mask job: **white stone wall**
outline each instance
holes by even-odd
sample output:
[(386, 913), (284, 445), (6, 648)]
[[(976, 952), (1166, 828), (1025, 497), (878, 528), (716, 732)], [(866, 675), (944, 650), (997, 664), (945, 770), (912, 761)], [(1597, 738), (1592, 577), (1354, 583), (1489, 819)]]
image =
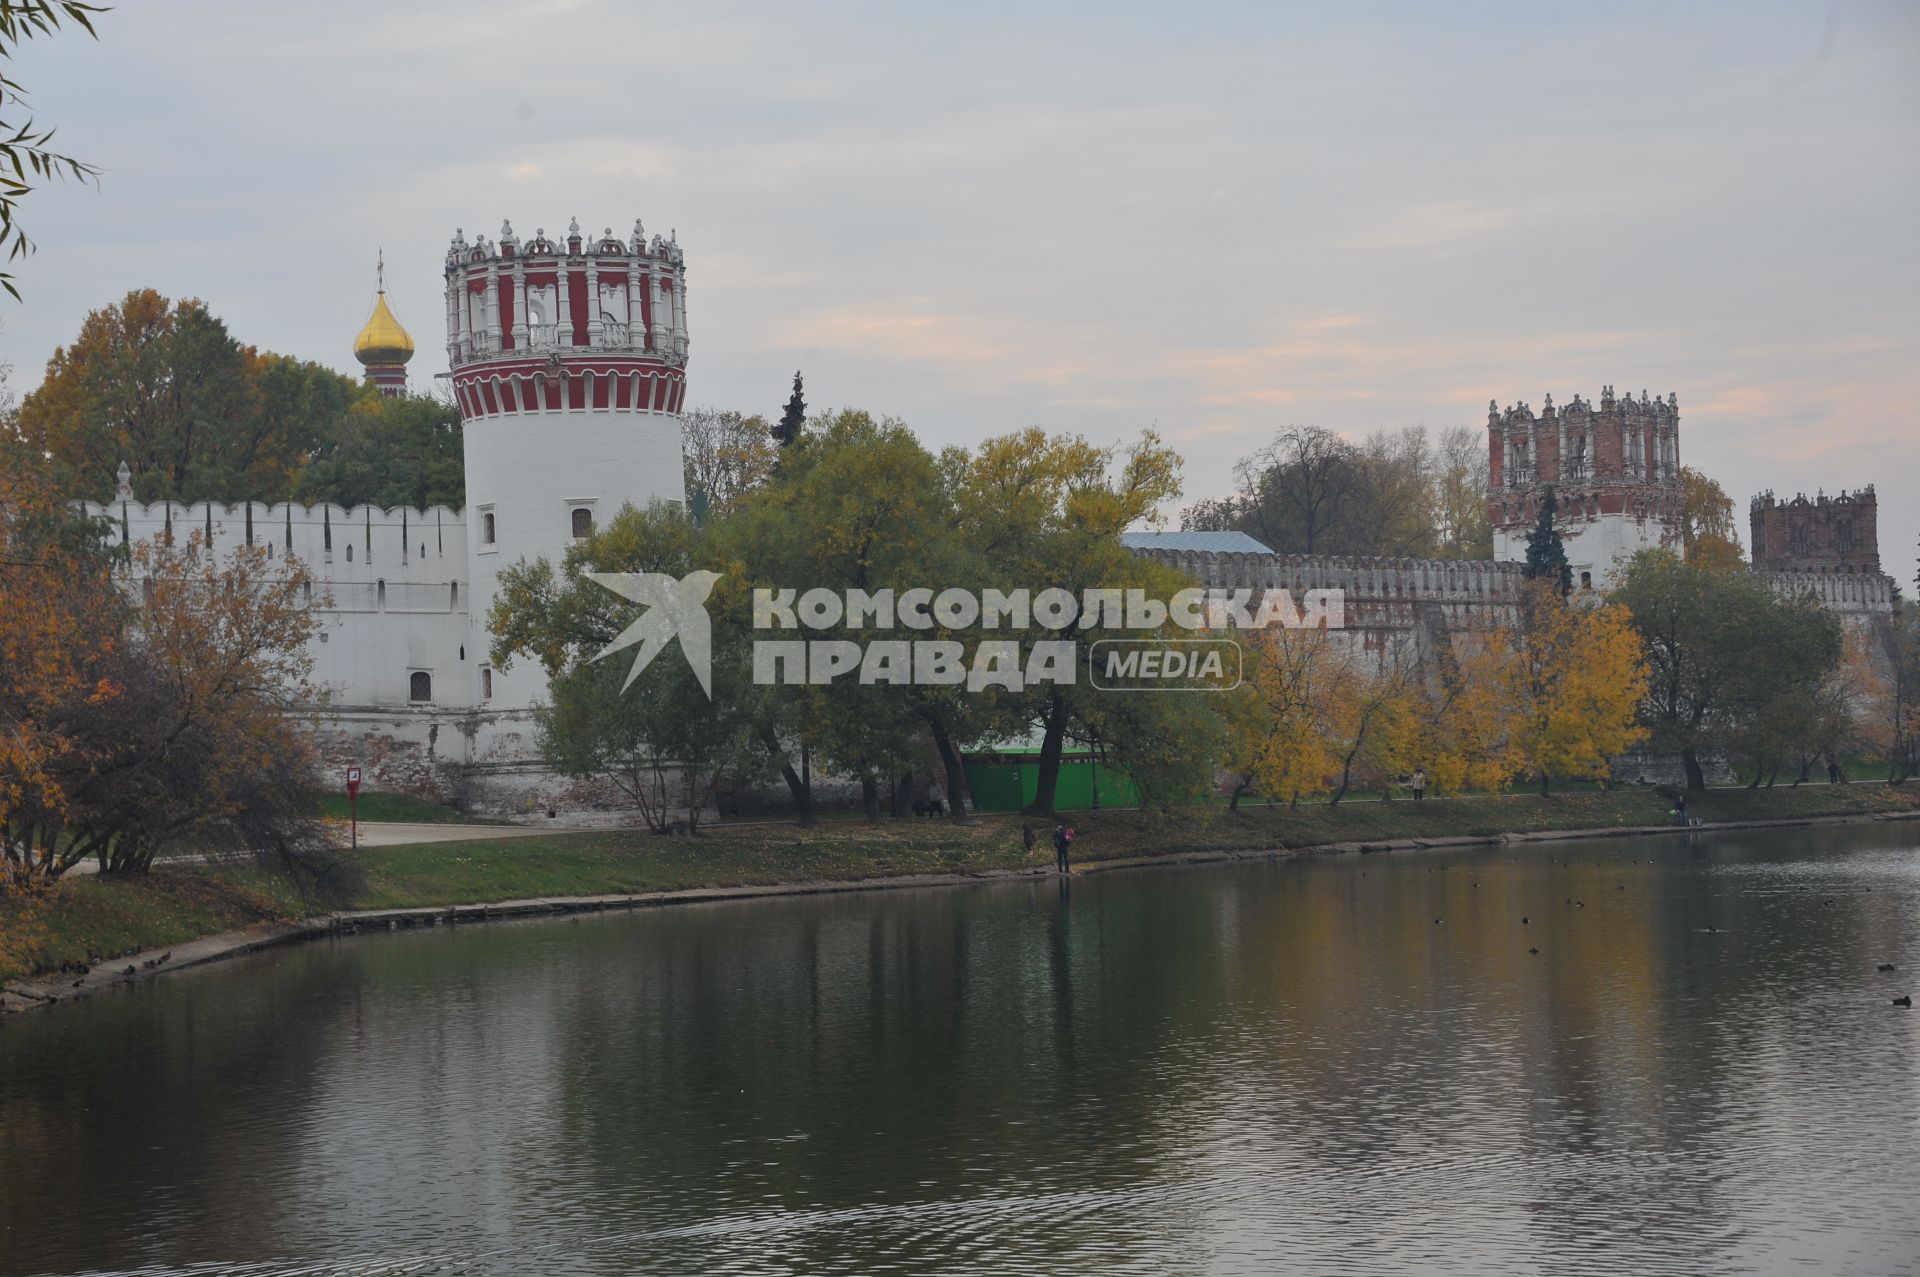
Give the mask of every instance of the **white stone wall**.
[[(315, 580), (310, 597), (321, 627), (311, 647), (315, 684), (326, 690), (331, 705), (344, 709), (384, 706), (424, 710), (466, 709), (475, 703), (476, 668), (484, 656), (484, 641), (477, 641), (470, 609), (467, 534), (463, 513), (443, 507), (415, 510), (330, 505), (184, 503), (119, 501), (108, 505), (89, 503), (87, 510), (110, 520), (115, 541), (156, 541), (170, 530), (180, 540), (197, 531), (209, 537), (215, 554), (224, 557), (247, 542), (250, 515), (252, 540), (282, 562), (298, 560)], [(421, 704), (411, 700), (413, 674), (428, 675), (431, 698)]]
[[(1575, 514), (1561, 516), (1556, 521), (1576, 586), (1582, 584), (1582, 573), (1590, 574), (1593, 588), (1606, 590), (1614, 584), (1626, 561), (1641, 550), (1672, 546), (1668, 529), (1657, 519), (1606, 513), (1589, 518)], [(1494, 560), (1504, 562), (1525, 562), (1529, 529), (1494, 529)]]

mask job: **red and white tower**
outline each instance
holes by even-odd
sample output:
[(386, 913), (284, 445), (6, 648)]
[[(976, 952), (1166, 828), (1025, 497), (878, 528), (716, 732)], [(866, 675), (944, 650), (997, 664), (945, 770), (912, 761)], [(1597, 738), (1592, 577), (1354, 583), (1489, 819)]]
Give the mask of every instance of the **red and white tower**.
[[(561, 244), (538, 232), (523, 243), (504, 222), (497, 243), (456, 233), (446, 258), (446, 315), (452, 386), (463, 420), (472, 614), (478, 652), (486, 652), (484, 627), (502, 569), (522, 559), (546, 558), (557, 566), (571, 542), (608, 520), (624, 505), (684, 502), (680, 420), (688, 346), (684, 258), (673, 237), (647, 239), (637, 218), (630, 236), (582, 237), (576, 220)], [(530, 705), (544, 696), (545, 678), (535, 666), (497, 672), (475, 665), (478, 702), (504, 710)]]
[(1489, 407), (1489, 512), (1494, 530), (1494, 559), (1522, 560), (1547, 489), (1554, 490), (1556, 521), (1577, 587), (1605, 589), (1625, 560), (1641, 549), (1679, 546), (1684, 493), (1679, 471), (1677, 395), (1664, 400), (1615, 396), (1611, 385), (1604, 387), (1598, 406), (1577, 396), (1557, 410), (1550, 395), (1538, 416), (1524, 401), (1502, 412), (1494, 402)]

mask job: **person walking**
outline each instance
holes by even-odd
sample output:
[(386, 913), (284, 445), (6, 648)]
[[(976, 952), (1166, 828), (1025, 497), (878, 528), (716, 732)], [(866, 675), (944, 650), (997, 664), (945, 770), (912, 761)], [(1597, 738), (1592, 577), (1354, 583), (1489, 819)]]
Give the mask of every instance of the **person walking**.
[(1416, 768), (1411, 778), (1410, 785), (1414, 801), (1421, 801), (1424, 797), (1424, 792), (1427, 785), (1427, 778), (1423, 768)]

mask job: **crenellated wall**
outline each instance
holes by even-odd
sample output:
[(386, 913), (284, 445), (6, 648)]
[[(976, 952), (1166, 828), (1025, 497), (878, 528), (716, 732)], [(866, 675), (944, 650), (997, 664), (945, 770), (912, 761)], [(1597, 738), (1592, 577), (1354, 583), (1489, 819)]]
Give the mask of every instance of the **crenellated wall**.
[[(442, 506), (420, 510), (327, 504), (138, 502), (125, 498), (109, 504), (87, 503), (88, 512), (108, 519), (115, 544), (203, 535), (219, 558), (247, 544), (263, 548), (277, 561), (299, 561), (315, 580), (309, 596), (322, 625), (312, 645), (315, 680), (336, 708), (403, 707), (409, 712), (470, 708), (479, 702), (485, 643), (470, 614), (466, 530), (463, 513)], [(416, 685), (415, 674), (427, 675), (424, 687)]]
[[(1139, 552), (1178, 569), (1208, 589), (1256, 591), (1286, 587), (1297, 600), (1306, 589), (1345, 590), (1347, 628), (1373, 632), (1417, 631), (1438, 621), (1448, 628), (1472, 629), (1510, 619), (1525, 578), (1523, 564), (1507, 562), (1292, 555), (1144, 549)], [(1813, 592), (1827, 608), (1848, 619), (1891, 615), (1893, 582), (1884, 575), (1764, 572), (1759, 574), (1778, 594)]]

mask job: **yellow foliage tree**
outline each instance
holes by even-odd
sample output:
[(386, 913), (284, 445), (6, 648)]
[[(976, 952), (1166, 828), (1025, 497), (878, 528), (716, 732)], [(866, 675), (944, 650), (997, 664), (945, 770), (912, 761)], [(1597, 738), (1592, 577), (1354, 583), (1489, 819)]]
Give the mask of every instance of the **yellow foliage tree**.
[(1683, 558), (1688, 563), (1710, 568), (1729, 570), (1746, 566), (1739, 538), (1734, 503), (1718, 482), (1691, 467), (1682, 466), (1680, 472), (1683, 488), (1682, 525)]
[(1351, 640), (1341, 644), (1319, 688), (1320, 718), (1329, 751), (1339, 763), (1338, 784), (1330, 801), (1338, 805), (1356, 778), (1385, 783), (1390, 797), (1393, 778), (1412, 769), (1421, 739), (1419, 710), (1420, 690), (1414, 652), (1393, 645), (1375, 657), (1363, 651), (1355, 652)]
[(1539, 780), (1542, 794), (1548, 793), (1552, 776), (1606, 778), (1610, 760), (1646, 736), (1636, 722), (1636, 710), (1647, 689), (1648, 674), (1630, 616), (1619, 606), (1565, 603), (1554, 590), (1531, 584), (1522, 598), (1520, 624), (1495, 636), (1493, 646), (1498, 655), (1497, 678), (1509, 726), (1508, 737), (1513, 765)]
[(1251, 787), (1268, 797), (1297, 803), (1302, 796), (1326, 791), (1341, 772), (1341, 761), (1333, 751), (1326, 716), (1328, 698), (1344, 656), (1338, 645), (1345, 641), (1324, 630), (1275, 628), (1257, 633), (1242, 644), (1248, 655), (1245, 682), (1229, 697), (1228, 766), (1238, 777), (1233, 804)]
[(1426, 671), (1415, 702), (1417, 737), (1413, 755), (1436, 792), (1491, 790), (1506, 782), (1513, 770), (1509, 746), (1510, 724), (1504, 690), (1505, 642), (1467, 635), (1457, 641), (1444, 658)]

